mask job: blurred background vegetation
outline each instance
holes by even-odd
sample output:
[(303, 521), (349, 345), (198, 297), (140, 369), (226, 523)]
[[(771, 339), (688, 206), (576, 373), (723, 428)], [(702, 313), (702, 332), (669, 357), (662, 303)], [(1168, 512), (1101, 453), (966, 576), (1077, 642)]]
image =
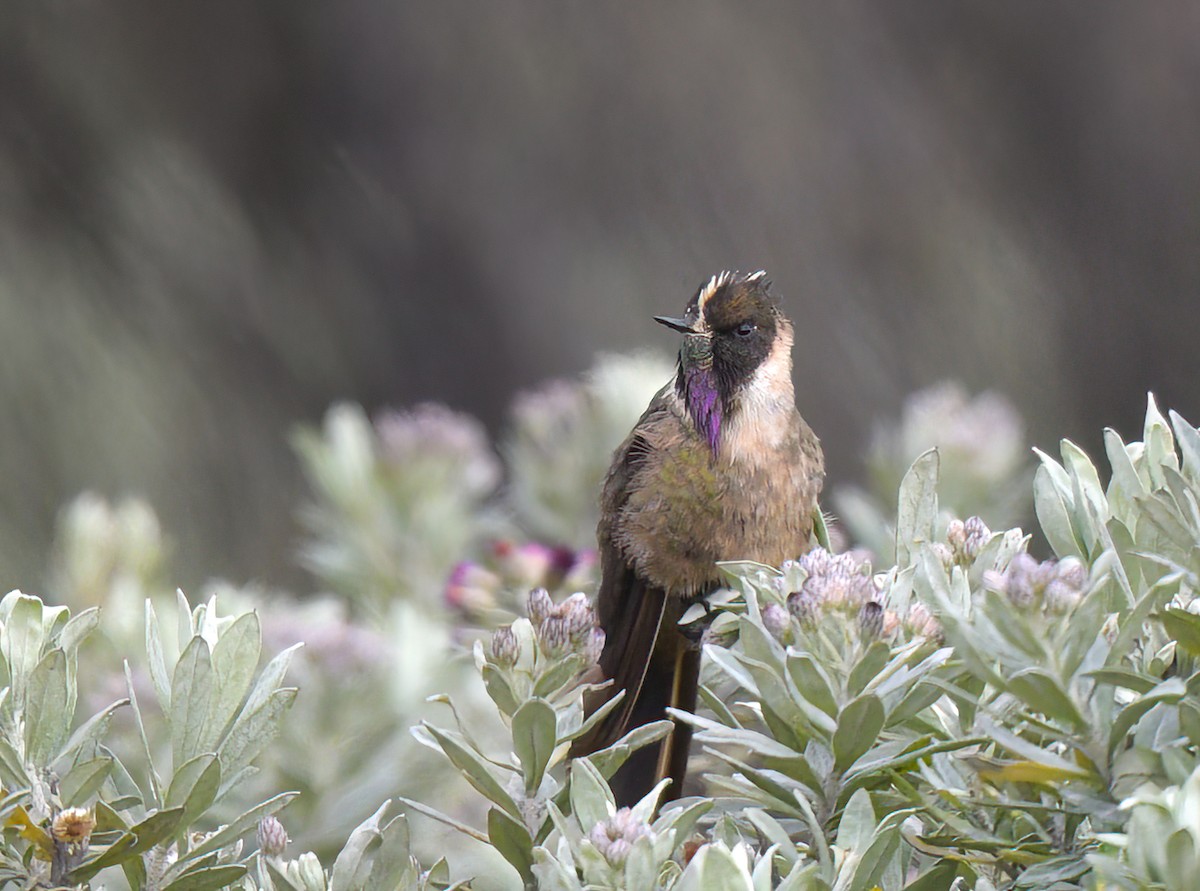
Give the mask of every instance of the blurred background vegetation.
[(825, 442), (833, 481), (859, 478), (871, 431), (913, 390), (947, 378), (1005, 393), (1028, 423), (1028, 442), (1047, 445), (1065, 435), (1097, 451), (1101, 426), (1137, 433), (1148, 389), (1189, 418), (1200, 417), (1200, 55), (1200, 16), (1192, 4), (890, 3), (785, 4), (395, 3), (373, 0), (309, 3), (11, 1), (0, 6), (0, 419), (0, 557), (6, 587), (41, 590), (57, 511), (81, 490), (145, 496), (175, 538), (176, 583), (189, 587), (212, 574), (305, 589), (295, 558), (303, 480), (287, 436), (299, 424), (317, 425), (331, 401), (349, 399), (375, 410), (439, 399), (500, 431), (514, 393), (589, 368), (597, 351), (675, 347), (648, 316), (680, 309), (700, 281), (721, 267), (767, 268), (799, 332), (796, 373), (801, 408)]

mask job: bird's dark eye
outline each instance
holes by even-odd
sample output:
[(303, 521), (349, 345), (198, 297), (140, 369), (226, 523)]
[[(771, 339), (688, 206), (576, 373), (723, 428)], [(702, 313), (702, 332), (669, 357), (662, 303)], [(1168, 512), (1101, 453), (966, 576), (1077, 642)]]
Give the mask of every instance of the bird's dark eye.
[(735, 330), (735, 334), (739, 337), (743, 338), (748, 337), (755, 331), (756, 326), (748, 321), (738, 326)]

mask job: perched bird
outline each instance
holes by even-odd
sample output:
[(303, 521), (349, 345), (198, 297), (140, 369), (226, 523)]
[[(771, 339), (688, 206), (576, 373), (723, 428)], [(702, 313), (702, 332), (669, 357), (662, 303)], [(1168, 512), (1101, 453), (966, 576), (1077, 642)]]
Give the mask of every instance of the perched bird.
[[(596, 609), (606, 637), (599, 668), (614, 683), (591, 694), (585, 703), (589, 715), (622, 689), (626, 698), (573, 746), (572, 756), (589, 754), (612, 744), (631, 729), (664, 718), (667, 706), (695, 711), (700, 660), (699, 634), (685, 632), (678, 623), (686, 607), (719, 587), (718, 560), (746, 559), (776, 565), (806, 552), (824, 476), (824, 461), (819, 441), (796, 409), (791, 372), (793, 328), (769, 294), (769, 283), (762, 271), (747, 275), (723, 271), (701, 286), (681, 318), (656, 317), (656, 321), (684, 334), (675, 379), (656, 395), (617, 453), (603, 485), (598, 537), (602, 573)], [(665, 741), (636, 752), (611, 780), (618, 805), (632, 805), (665, 776), (673, 779), (666, 798), (678, 797), (686, 770), (691, 730), (678, 721)]]

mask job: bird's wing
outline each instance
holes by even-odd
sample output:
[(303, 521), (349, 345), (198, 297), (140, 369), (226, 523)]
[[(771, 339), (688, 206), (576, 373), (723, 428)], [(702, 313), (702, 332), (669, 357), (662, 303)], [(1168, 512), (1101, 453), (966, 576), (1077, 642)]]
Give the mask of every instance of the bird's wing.
[(599, 662), (605, 677), (614, 681), (609, 687), (588, 697), (585, 706), (589, 715), (620, 690), (625, 690), (625, 697), (619, 706), (572, 746), (572, 756), (589, 754), (612, 744), (634, 725), (631, 720), (650, 666), (668, 602), (668, 593), (641, 578), (613, 540), (613, 524), (627, 501), (631, 482), (653, 451), (653, 446), (641, 433), (648, 424), (653, 425), (661, 414), (671, 411), (665, 403), (663, 390), (652, 402), (630, 435), (618, 450), (604, 484), (601, 502), (601, 520), (598, 532), (601, 568), (601, 581), (597, 599), (597, 613), (607, 639)]

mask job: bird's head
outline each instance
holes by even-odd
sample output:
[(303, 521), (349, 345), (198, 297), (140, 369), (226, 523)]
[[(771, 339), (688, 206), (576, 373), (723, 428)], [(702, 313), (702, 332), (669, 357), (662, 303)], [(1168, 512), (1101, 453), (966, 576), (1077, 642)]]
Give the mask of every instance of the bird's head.
[[(790, 389), (791, 327), (779, 310), (769, 292), (769, 282), (762, 270), (748, 275), (729, 271), (716, 274), (696, 292), (681, 318), (656, 317), (656, 321), (686, 335), (679, 354), (676, 391), (687, 406), (692, 419), (715, 453), (720, 445), (722, 425), (734, 416), (748, 387), (779, 384)], [(768, 381), (757, 382), (770, 364), (783, 364), (783, 369), (773, 369)]]

